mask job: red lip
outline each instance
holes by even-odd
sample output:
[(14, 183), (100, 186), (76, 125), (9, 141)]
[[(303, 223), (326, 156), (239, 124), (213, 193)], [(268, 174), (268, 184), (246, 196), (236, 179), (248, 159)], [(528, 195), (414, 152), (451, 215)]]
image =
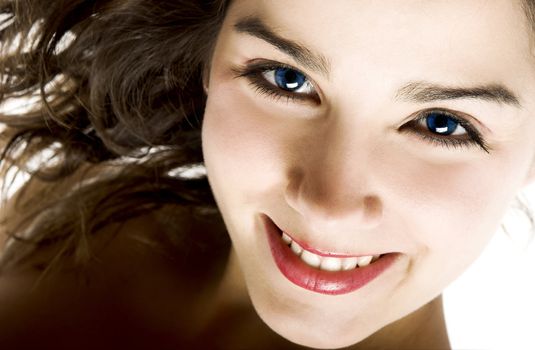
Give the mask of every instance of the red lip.
[(367, 266), (345, 271), (326, 271), (314, 268), (306, 264), (283, 243), (280, 236), (281, 232), (269, 217), (263, 215), (263, 222), (267, 234), (271, 252), (277, 266), (283, 275), (291, 282), (298, 286), (311, 291), (323, 294), (334, 295), (346, 294), (354, 291), (364, 286), (377, 277), (395, 262), (400, 253), (390, 253), (382, 255), (379, 259)]

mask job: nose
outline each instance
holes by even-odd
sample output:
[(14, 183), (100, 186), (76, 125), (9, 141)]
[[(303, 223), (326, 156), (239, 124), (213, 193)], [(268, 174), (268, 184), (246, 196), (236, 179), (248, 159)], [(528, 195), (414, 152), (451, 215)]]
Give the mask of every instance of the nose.
[(299, 213), (309, 226), (320, 232), (330, 232), (342, 230), (350, 232), (361, 229), (372, 229), (378, 225), (383, 215), (383, 203), (378, 194), (373, 192), (369, 181), (373, 176), (369, 161), (373, 147), (365, 138), (357, 140), (353, 132), (334, 130), (316, 138), (313, 145), (308, 144), (302, 154), (288, 173), (288, 181), (285, 191), (285, 199), (289, 206)]

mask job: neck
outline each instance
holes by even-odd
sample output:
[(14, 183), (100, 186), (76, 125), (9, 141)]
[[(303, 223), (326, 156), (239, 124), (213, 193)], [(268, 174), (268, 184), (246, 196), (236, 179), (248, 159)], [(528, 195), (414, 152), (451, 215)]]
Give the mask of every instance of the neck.
[(413, 350), (422, 349), (451, 349), (449, 342), (444, 315), (442, 299), (442, 295), (440, 295), (417, 310), (406, 316), (390, 324), (385, 327), (351, 348), (356, 350), (361, 349), (379, 348), (384, 349), (409, 349)]

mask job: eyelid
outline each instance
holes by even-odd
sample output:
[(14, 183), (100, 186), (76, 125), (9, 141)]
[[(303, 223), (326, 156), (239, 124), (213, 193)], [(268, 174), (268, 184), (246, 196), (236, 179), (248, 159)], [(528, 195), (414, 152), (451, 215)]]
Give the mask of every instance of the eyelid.
[[(256, 59), (250, 61), (244, 66), (239, 66), (232, 68), (236, 78), (245, 77), (257, 92), (260, 94), (266, 95), (273, 100), (278, 100), (281, 98), (286, 98), (288, 103), (298, 101), (304, 103), (312, 101), (317, 105), (321, 104), (320, 90), (311, 78), (300, 70), (288, 64), (264, 59)], [(428, 108), (419, 111), (411, 115), (411, 119), (401, 126), (399, 130), (403, 132), (407, 129), (429, 143), (447, 148), (474, 148), (471, 146), (477, 146), (490, 154), (490, 148), (487, 144), (483, 135), (474, 124), (481, 124), (478, 120), (462, 112), (454, 111), (447, 108)], [(306, 80), (310, 83), (314, 91), (313, 95), (286, 90), (269, 81), (265, 76), (266, 72), (282, 68), (285, 68), (293, 70), (304, 76)], [(419, 123), (433, 113), (439, 113), (447, 116), (452, 119), (465, 130), (467, 138), (460, 138), (459, 135), (444, 135), (434, 134), (428, 130)]]
[[(289, 64), (267, 59), (255, 59), (248, 61), (243, 67), (239, 66), (231, 69), (235, 73), (235, 77), (245, 77), (258, 89), (262, 89), (262, 92), (267, 93), (264, 89), (278, 90), (272, 94), (277, 94), (281, 96), (270, 96), (273, 97), (281, 98), (285, 97), (293, 101), (312, 102), (319, 105), (322, 101), (320, 89), (313, 79), (307, 74), (301, 70)], [(294, 70), (305, 76), (312, 86), (314, 90), (314, 94), (312, 95), (287, 91), (281, 89), (267, 81), (261, 74), (271, 70), (279, 69), (284, 68)]]
[[(433, 140), (438, 143), (444, 144), (449, 143), (448, 147), (452, 147), (456, 148), (465, 146), (476, 145), (488, 153), (490, 153), (491, 148), (486, 142), (483, 133), (474, 124), (480, 125), (479, 121), (465, 113), (451, 110), (447, 108), (428, 108), (412, 114), (409, 121), (400, 127), (400, 131), (404, 131), (408, 128), (412, 132), (419, 135), (419, 137), (428, 141)], [(429, 131), (425, 133), (413, 131), (417, 129), (426, 129), (417, 124), (422, 120), (423, 120), (432, 113), (440, 113), (446, 115), (459, 123), (459, 125), (465, 129), (467, 135), (467, 139), (463, 139), (453, 136), (443, 136), (435, 134)]]
[(470, 121), (474, 119), (466, 114), (461, 112), (455, 111), (445, 108), (431, 107), (433, 108), (427, 108), (416, 112), (409, 116), (409, 121), (403, 125), (413, 124), (423, 119), (427, 116), (433, 113), (440, 113), (448, 116), (456, 121), (463, 127), (466, 129), (467, 133), (470, 131), (480, 134), (479, 129), (473, 125), (479, 123)]

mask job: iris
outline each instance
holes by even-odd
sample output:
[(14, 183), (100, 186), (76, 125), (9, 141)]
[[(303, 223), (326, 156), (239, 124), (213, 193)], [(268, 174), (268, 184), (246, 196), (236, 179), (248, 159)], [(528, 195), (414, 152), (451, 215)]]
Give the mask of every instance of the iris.
[(432, 131), (441, 135), (450, 135), (454, 133), (457, 129), (460, 123), (455, 119), (443, 113), (434, 112), (429, 114), (426, 118), (426, 123), (428, 128)]
[(295, 91), (301, 88), (305, 83), (307, 79), (303, 74), (295, 70), (288, 68), (284, 68), (283, 67), (275, 69), (275, 82), (279, 88), (288, 91)]

